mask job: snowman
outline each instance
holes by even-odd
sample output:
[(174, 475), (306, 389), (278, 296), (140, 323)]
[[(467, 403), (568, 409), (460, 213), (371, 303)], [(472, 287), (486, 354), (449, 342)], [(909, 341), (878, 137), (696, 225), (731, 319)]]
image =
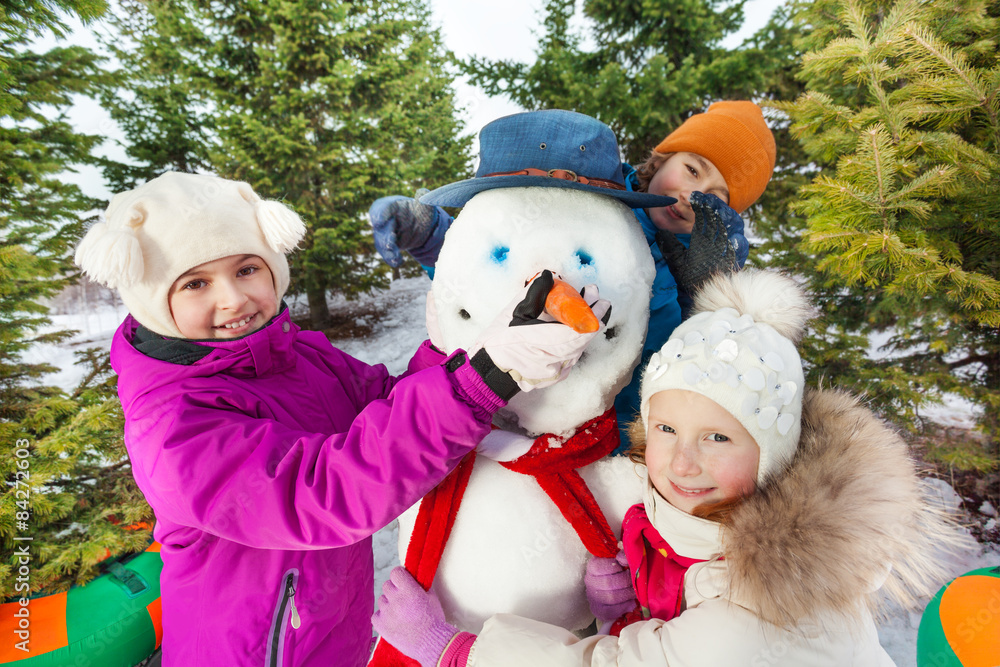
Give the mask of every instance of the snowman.
[(592, 623), (582, 578), (590, 555), (614, 556), (625, 510), (641, 500), (641, 483), (628, 458), (608, 456), (618, 443), (613, 397), (627, 384), (639, 357), (646, 330), (654, 265), (644, 237), (630, 208), (670, 205), (674, 199), (626, 191), (622, 181), (619, 150), (611, 129), (595, 119), (569, 111), (547, 110), (512, 115), (488, 124), (480, 133), (480, 161), (476, 177), (442, 187), (421, 198), (423, 203), (464, 207), (447, 233), (437, 264), (428, 309), (432, 342), (445, 353), (468, 348), (528, 281), (546, 270), (587, 297), (593, 284), (612, 307), (602, 333), (595, 337), (565, 380), (550, 387), (514, 396), (494, 419), (494, 430), (443, 485), (400, 517), (400, 558), (424, 585), (431, 579), (449, 622), (466, 631), (478, 632), (487, 618), (498, 612), (512, 613), (579, 631)]

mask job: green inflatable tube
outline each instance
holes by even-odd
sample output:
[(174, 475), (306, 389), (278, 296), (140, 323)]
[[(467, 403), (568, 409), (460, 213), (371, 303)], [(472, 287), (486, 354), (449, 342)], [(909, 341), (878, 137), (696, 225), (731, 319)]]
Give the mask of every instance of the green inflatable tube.
[(152, 654), (162, 639), (159, 578), (162, 567), (158, 544), (154, 542), (149, 549), (125, 562), (112, 561), (106, 568), (108, 572), (85, 585), (74, 587), (64, 593), (32, 598), (25, 607), (17, 600), (0, 605), (0, 636), (5, 637), (0, 647), (0, 664), (21, 667), (134, 667)]

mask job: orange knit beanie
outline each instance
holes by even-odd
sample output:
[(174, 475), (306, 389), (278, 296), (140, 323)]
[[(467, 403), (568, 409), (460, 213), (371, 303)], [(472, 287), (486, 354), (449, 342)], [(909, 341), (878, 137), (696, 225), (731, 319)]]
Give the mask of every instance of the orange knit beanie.
[(730, 191), (730, 206), (738, 212), (743, 212), (759, 198), (771, 177), (775, 166), (776, 148), (773, 136), (766, 124), (759, 106), (749, 101), (722, 101), (710, 105), (706, 112), (692, 116), (662, 141), (655, 150), (661, 153), (688, 152), (700, 155), (711, 161), (721, 173)]

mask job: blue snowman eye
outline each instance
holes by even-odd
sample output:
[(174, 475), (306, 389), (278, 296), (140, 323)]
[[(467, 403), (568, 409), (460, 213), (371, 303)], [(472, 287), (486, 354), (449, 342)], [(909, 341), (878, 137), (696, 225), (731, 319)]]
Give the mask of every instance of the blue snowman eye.
[(576, 254), (581, 266), (590, 266), (593, 262), (593, 258), (589, 254), (582, 250), (577, 250)]
[(504, 263), (506, 261), (509, 250), (508, 247), (501, 246), (497, 246), (492, 250), (491, 255), (492, 258), (495, 263), (500, 264)]

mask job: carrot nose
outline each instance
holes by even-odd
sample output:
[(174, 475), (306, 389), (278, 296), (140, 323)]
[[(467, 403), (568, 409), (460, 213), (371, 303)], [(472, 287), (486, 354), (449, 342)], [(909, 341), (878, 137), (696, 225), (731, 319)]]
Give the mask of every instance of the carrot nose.
[(600, 324), (598, 319), (581, 295), (568, 283), (554, 277), (554, 283), (545, 300), (545, 310), (558, 321), (570, 327), (578, 333), (593, 333), (599, 329)]

